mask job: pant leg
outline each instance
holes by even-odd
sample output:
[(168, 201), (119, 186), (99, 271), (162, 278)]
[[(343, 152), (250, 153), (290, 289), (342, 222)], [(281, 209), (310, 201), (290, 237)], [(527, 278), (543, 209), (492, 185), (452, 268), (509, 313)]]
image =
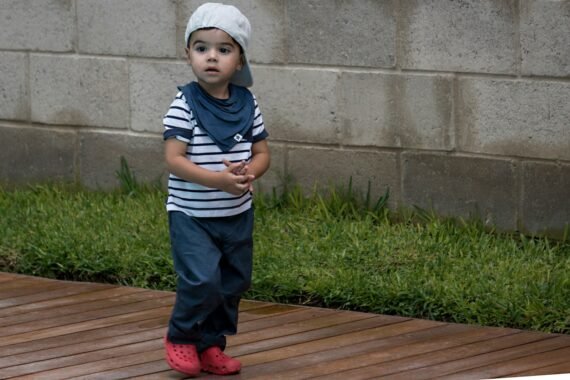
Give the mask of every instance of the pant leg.
[(191, 217), (181, 212), (169, 212), (170, 234), (174, 267), (178, 276), (175, 302), (169, 323), (168, 337), (173, 343), (202, 345), (203, 335), (202, 326), (209, 316), (223, 301), (221, 290), (221, 271), (219, 265), (222, 256), (215, 239), (199, 219)]
[(243, 213), (234, 217), (225, 218), (220, 227), (222, 235), (222, 256), (220, 263), (222, 293), (223, 301), (210, 315), (203, 325), (203, 341), (205, 348), (215, 345), (224, 349), (226, 344), (226, 335), (234, 335), (237, 331), (239, 304), (242, 294), (251, 286), (253, 242), (252, 234), (254, 217), (253, 208)]

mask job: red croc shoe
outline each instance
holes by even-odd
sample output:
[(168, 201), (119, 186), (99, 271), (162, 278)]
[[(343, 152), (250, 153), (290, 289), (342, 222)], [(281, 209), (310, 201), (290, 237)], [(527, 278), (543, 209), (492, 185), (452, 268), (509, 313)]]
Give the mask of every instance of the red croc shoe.
[(201, 369), (200, 362), (196, 348), (196, 346), (191, 344), (176, 344), (169, 341), (167, 337), (164, 338), (164, 343), (166, 354), (166, 361), (172, 369), (190, 376), (196, 376), (200, 374)]
[(200, 354), (202, 370), (217, 375), (231, 375), (240, 372), (241, 368), (241, 362), (224, 354), (220, 348), (216, 346), (211, 346)]

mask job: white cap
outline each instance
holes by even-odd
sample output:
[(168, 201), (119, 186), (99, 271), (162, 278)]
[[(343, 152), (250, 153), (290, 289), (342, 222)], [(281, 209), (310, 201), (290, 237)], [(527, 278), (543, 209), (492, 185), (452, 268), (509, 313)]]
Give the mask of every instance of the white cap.
[(249, 87), (253, 84), (253, 80), (249, 64), (246, 53), (251, 34), (251, 27), (247, 18), (234, 6), (217, 3), (205, 3), (196, 9), (190, 18), (188, 22), (185, 34), (185, 41), (187, 47), (192, 33), (197, 30), (207, 28), (216, 28), (222, 30), (232, 37), (242, 48), (244, 61), (241, 70), (236, 71), (230, 80), (233, 84), (245, 87)]

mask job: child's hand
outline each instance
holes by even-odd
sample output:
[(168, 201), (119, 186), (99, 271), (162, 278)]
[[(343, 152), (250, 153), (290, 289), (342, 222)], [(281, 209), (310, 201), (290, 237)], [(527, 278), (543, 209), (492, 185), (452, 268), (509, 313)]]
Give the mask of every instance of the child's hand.
[(235, 175), (240, 176), (244, 176), (247, 178), (246, 181), (248, 185), (248, 190), (253, 193), (253, 181), (256, 177), (254, 175), (248, 174), (249, 166), (243, 161), (237, 164), (233, 164), (224, 158), (223, 162), (228, 168), (232, 167), (233, 169), (230, 171)]
[(249, 190), (250, 192), (252, 189), (252, 183), (254, 179), (253, 175), (247, 173), (248, 168), (245, 162), (235, 163), (231, 163), (225, 159), (223, 163), (227, 166), (226, 170), (220, 172), (220, 183), (219, 188), (224, 191), (234, 195), (240, 195)]

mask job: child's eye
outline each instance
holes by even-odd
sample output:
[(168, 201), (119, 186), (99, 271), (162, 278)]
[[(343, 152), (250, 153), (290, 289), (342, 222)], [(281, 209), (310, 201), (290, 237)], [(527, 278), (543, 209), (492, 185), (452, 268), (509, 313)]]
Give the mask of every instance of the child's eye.
[(201, 46), (199, 45), (194, 47), (195, 51), (199, 52), (200, 53), (206, 52), (207, 48), (205, 46)]
[(230, 48), (222, 47), (219, 49), (219, 51), (221, 54), (228, 54), (232, 51), (231, 50)]

